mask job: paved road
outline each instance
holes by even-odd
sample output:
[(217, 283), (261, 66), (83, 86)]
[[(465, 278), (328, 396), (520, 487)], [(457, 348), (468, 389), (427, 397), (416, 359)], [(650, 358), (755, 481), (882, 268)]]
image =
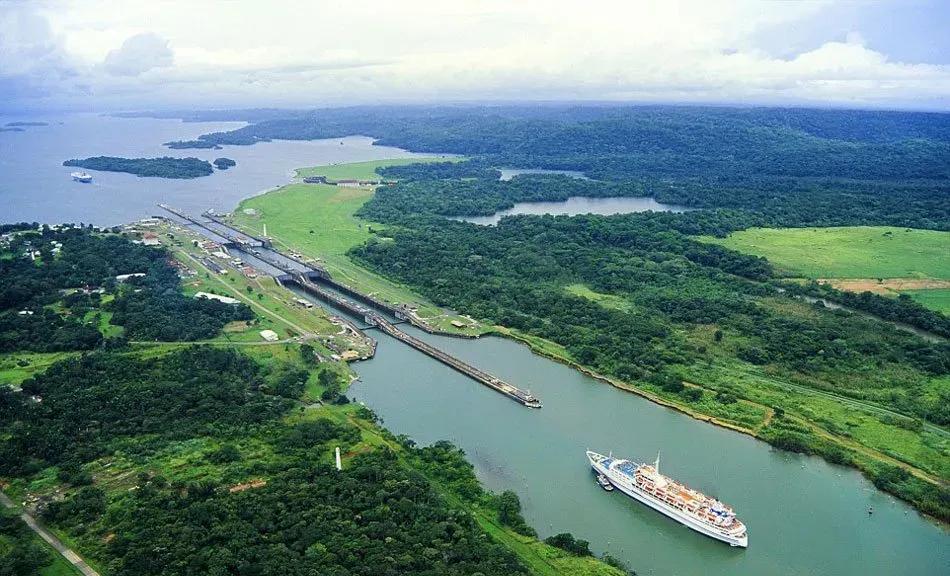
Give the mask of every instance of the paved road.
[[(41, 525), (28, 513), (22, 512), (19, 517), (35, 532), (45, 541), (64, 557), (68, 561), (81, 573), (85, 576), (99, 576), (99, 573), (94, 570), (80, 557), (73, 551), (67, 547), (54, 535)], [(12, 501), (4, 494), (0, 491), (0, 504), (11, 509), (17, 508)]]

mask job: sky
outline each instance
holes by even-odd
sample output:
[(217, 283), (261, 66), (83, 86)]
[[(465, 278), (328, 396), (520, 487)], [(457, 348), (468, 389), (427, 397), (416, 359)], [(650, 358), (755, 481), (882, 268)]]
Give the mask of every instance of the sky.
[(310, 107), (384, 103), (555, 101), (595, 101), (826, 106), (950, 111), (950, 0), (761, 2), (757, 1), (695, 1), (425, 0), (218, 1), (0, 0), (0, 111), (83, 110), (108, 111), (173, 108)]

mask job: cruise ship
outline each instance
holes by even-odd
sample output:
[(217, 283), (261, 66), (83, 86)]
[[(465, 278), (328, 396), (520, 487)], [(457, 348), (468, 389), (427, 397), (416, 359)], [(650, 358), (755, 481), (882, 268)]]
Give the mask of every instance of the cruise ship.
[(91, 182), (93, 178), (91, 174), (83, 171), (77, 171), (70, 174), (73, 180), (79, 182), (83, 183), (87, 183)]
[(629, 496), (696, 531), (736, 547), (747, 547), (748, 541), (746, 526), (736, 516), (731, 508), (716, 500), (660, 474), (659, 469), (659, 457), (651, 466), (588, 451), (587, 456), (594, 471), (608, 479), (615, 487)]

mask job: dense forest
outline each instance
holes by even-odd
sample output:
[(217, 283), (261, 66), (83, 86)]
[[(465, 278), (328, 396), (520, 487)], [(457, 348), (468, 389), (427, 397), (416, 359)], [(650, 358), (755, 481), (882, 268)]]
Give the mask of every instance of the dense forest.
[[(483, 492), (462, 454), (449, 445), (418, 449), (403, 439), (402, 457), (386, 447), (355, 450), (340, 472), (331, 465), (330, 454), (337, 445), (347, 454), (361, 441), (361, 431), (351, 423), (304, 416), (287, 420), (293, 401), (264, 393), (264, 385), (277, 371), (231, 350), (193, 346), (152, 359), (106, 351), (64, 361), (22, 384), (25, 394), (0, 388), (0, 433), (9, 439), (0, 446), (0, 475), (30, 477), (55, 464), (59, 480), (67, 484), (67, 497), (46, 502), (41, 508), (45, 521), (74, 535), (84, 550), (115, 575), (346, 575), (407, 574), (504, 576), (529, 573), (516, 556), (486, 536), (472, 514), (446, 500), (427, 478), (430, 472), (454, 495), (512, 521), (521, 517), (518, 503)], [(220, 447), (207, 451), (203, 465), (212, 478), (187, 482), (157, 473), (152, 464), (169, 446), (203, 446), (202, 441)], [(120, 453), (143, 465), (130, 489), (104, 484), (87, 472), (91, 462)], [(376, 418), (363, 407), (354, 411), (370, 427)], [(254, 447), (254, 457), (245, 459), (249, 445)]]
[(71, 159), (63, 162), (63, 166), (72, 166), (101, 171), (120, 172), (134, 174), (140, 177), (155, 177), (177, 179), (187, 179), (208, 176), (214, 172), (211, 163), (194, 157), (182, 158), (167, 157), (153, 158), (127, 158), (102, 156), (83, 159)]
[[(198, 340), (214, 337), (228, 321), (253, 319), (253, 315), (245, 305), (227, 305), (213, 300), (189, 298), (180, 293), (180, 282), (175, 269), (167, 261), (168, 256), (163, 250), (144, 246), (115, 235), (94, 233), (88, 229), (72, 228), (57, 230), (44, 227), (40, 229), (27, 228), (12, 237), (0, 253), (7, 257), (0, 258), (0, 351), (29, 350), (43, 352), (92, 349), (104, 343), (95, 314), (106, 311), (112, 313), (111, 324), (125, 327), (125, 337), (134, 340)], [(134, 278), (125, 283), (118, 283), (115, 276), (145, 272), (145, 278)]]
[[(702, 356), (679, 337), (675, 328), (713, 324), (741, 335), (745, 344), (738, 354), (756, 364), (773, 364), (793, 371), (828, 375), (828, 384), (842, 393), (892, 404), (943, 425), (950, 422), (939, 398), (925, 398), (908, 389), (892, 395), (894, 382), (883, 376), (855, 379), (853, 375), (867, 372), (868, 362), (938, 375), (950, 373), (950, 345), (928, 343), (911, 335), (844, 313), (795, 318), (762, 306), (763, 298), (783, 298), (768, 280), (772, 271), (764, 260), (693, 240), (661, 225), (666, 215), (643, 214), (612, 217), (510, 217), (494, 228), (437, 220), (412, 220), (412, 226), (390, 231), (396, 242), (372, 242), (354, 252), (355, 257), (418, 288), (440, 305), (450, 305), (482, 318), (559, 342), (581, 363), (625, 379), (650, 379), (669, 365), (696, 361)], [(630, 310), (611, 309), (564, 290), (571, 284), (582, 284), (599, 293), (615, 294), (629, 300)]]
[[(197, 141), (173, 143), (175, 147), (218, 145), (246, 145), (273, 139), (313, 139), (365, 134), (378, 138), (378, 144), (403, 147), (417, 152), (464, 154), (478, 158), (477, 176), (484, 178), (484, 168), (502, 166), (579, 170), (593, 179), (612, 182), (631, 196), (636, 190), (668, 203), (691, 207), (742, 209), (762, 214), (770, 225), (882, 224), (947, 229), (950, 219), (950, 118), (947, 114), (793, 109), (636, 106), (550, 106), (352, 108), (284, 112), (261, 110), (210, 113), (213, 117), (245, 120), (253, 123), (235, 131), (203, 135)], [(400, 174), (400, 168), (391, 168), (387, 175)], [(189, 117), (204, 120), (200, 112)]]

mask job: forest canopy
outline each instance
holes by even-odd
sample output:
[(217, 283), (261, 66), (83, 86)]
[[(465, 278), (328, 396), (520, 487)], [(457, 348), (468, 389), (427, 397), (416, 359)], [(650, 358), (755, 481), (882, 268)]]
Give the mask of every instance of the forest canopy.
[(190, 179), (209, 175), (214, 172), (211, 163), (194, 157), (180, 158), (167, 157), (151, 158), (127, 158), (104, 156), (83, 159), (71, 159), (63, 162), (63, 166), (79, 167), (93, 170), (130, 173), (142, 177), (155, 177), (175, 179)]

